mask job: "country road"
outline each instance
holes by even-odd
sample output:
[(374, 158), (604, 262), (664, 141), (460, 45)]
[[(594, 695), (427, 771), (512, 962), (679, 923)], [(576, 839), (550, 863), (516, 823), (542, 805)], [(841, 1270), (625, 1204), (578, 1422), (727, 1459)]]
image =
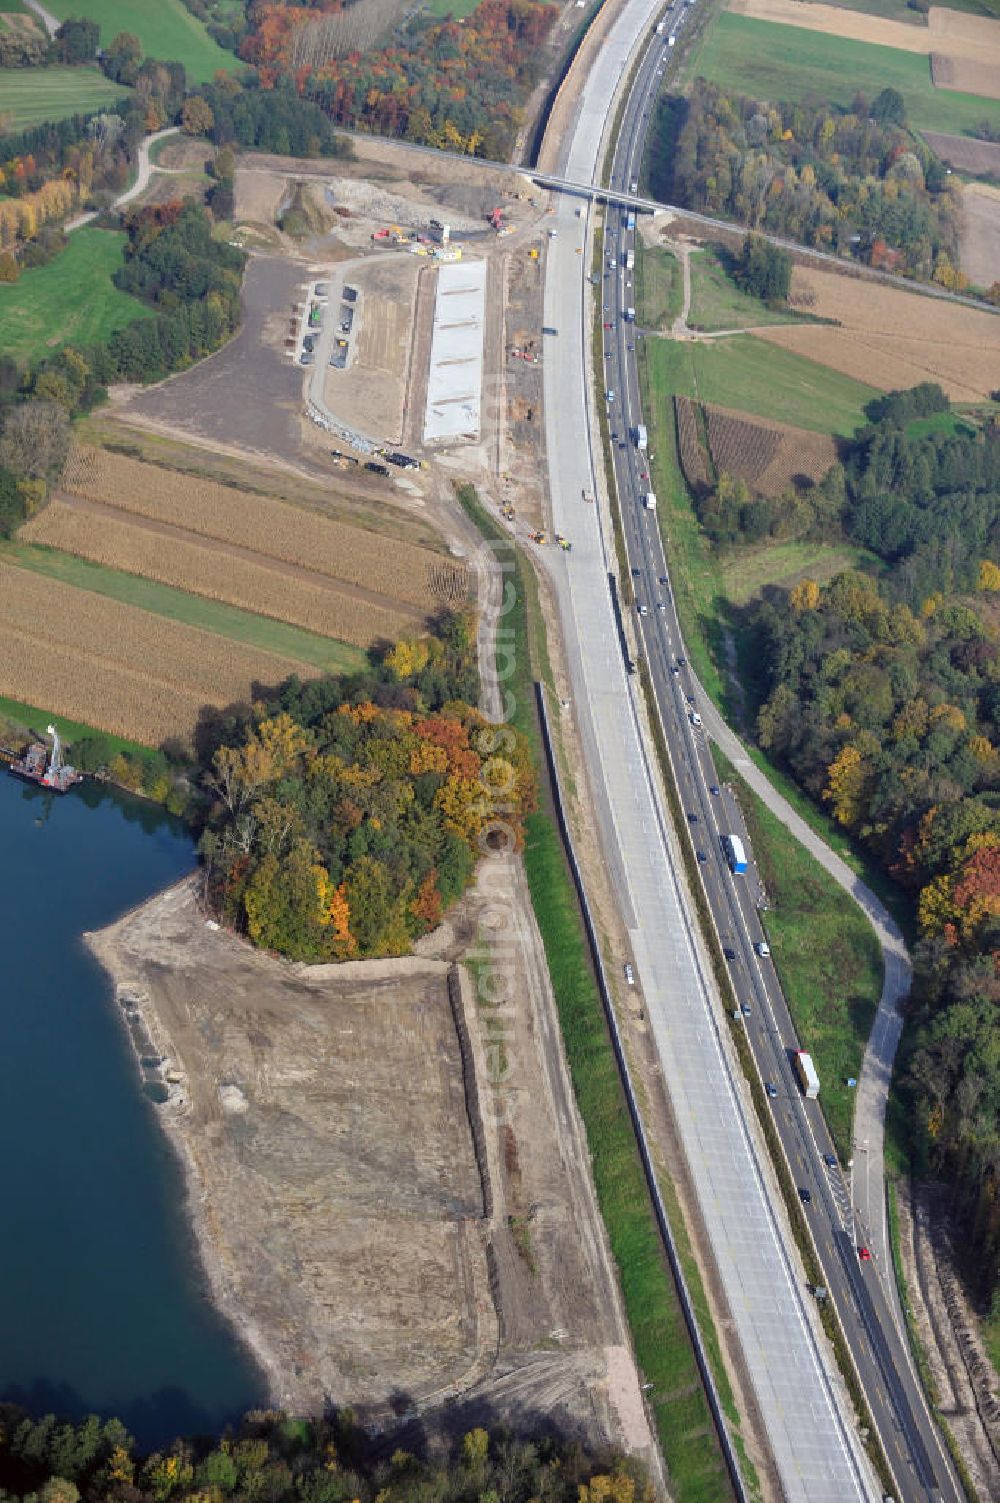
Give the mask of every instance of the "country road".
[[(171, 170), (158, 168), (150, 159), (150, 148), (160, 141), (179, 133), (179, 127), (171, 126), (145, 137), (138, 145), (138, 171), (135, 181), (116, 198), (111, 206), (112, 210), (120, 210), (142, 193), (148, 185), (151, 175), (155, 172)], [(78, 216), (64, 225), (64, 233), (69, 233), (95, 220), (98, 216), (94, 210)]]

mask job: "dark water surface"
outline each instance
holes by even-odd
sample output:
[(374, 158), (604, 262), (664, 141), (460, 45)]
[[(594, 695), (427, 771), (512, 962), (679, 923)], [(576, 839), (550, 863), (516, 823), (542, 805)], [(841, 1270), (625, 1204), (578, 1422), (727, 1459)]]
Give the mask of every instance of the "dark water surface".
[(21, 783), (0, 766), (0, 1185), (0, 1397), (18, 1400), (37, 1412), (118, 1414), (143, 1444), (158, 1444), (176, 1434), (219, 1427), (264, 1397), (264, 1380), (205, 1297), (184, 1211), (180, 1172), (142, 1089), (134, 1055), (118, 1016), (109, 979), (81, 941), (83, 931), (103, 926), (193, 868), (193, 847), (184, 829), (155, 807), (88, 784), (61, 798)]

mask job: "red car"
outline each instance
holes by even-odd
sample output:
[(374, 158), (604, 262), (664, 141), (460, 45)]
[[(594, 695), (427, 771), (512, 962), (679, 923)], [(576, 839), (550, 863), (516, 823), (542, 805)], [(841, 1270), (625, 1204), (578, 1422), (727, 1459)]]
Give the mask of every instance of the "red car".
[(861, 1261), (871, 1261), (871, 1254), (869, 1248), (866, 1246), (858, 1246), (858, 1256)]

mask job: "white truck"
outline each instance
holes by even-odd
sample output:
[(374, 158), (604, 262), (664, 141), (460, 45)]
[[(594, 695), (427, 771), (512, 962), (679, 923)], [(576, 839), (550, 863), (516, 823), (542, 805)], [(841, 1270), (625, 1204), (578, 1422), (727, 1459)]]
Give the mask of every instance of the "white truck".
[(817, 1099), (820, 1091), (820, 1082), (811, 1057), (806, 1051), (799, 1050), (793, 1054), (793, 1063), (799, 1083), (804, 1095), (808, 1099)]
[(655, 493), (650, 491), (645, 493), (643, 500), (644, 507), (651, 511), (656, 509), (657, 502)]
[(628, 248), (625, 253), (625, 267), (626, 271), (633, 271), (635, 264), (635, 257), (633, 248)]
[(636, 449), (640, 451), (646, 451), (648, 446), (648, 436), (646, 428), (643, 424), (637, 424), (633, 430), (633, 435)]

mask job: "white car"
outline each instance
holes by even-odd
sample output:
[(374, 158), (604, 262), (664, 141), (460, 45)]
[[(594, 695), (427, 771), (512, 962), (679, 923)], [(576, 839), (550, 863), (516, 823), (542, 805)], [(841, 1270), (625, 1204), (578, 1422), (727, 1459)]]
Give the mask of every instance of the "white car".
[(770, 954), (769, 944), (765, 941), (755, 943), (754, 948), (757, 955), (762, 958), (767, 958)]
[(631, 963), (626, 962), (624, 966), (624, 972), (626, 981), (629, 986), (635, 986), (635, 980), (634, 971)]

